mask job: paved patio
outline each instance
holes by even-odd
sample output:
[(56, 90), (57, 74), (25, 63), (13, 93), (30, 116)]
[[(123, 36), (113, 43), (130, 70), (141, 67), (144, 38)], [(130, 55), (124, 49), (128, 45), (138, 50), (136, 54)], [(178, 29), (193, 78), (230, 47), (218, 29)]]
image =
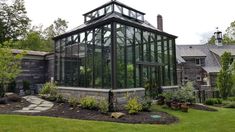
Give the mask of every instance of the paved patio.
[(28, 113), (35, 113), (44, 111), (48, 110), (52, 108), (54, 104), (53, 103), (42, 99), (37, 97), (38, 96), (27, 96), (23, 97), (25, 99), (32, 104), (28, 105), (30, 106), (25, 107), (21, 110), (17, 110), (13, 112)]

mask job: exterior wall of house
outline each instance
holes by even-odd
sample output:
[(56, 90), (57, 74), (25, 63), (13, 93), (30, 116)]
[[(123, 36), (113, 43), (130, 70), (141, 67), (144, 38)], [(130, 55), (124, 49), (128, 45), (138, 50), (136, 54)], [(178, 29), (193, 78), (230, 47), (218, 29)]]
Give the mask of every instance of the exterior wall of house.
[(178, 76), (178, 81), (181, 81), (183, 86), (185, 84), (189, 81), (195, 82), (194, 83), (194, 85), (196, 89), (200, 89), (201, 85), (205, 85), (205, 82), (203, 82), (203, 79), (205, 75), (205, 73), (201, 67), (205, 62), (202, 58), (201, 60), (201, 64), (200, 65), (196, 65), (195, 62), (195, 58), (184, 58), (186, 62), (187, 63), (185, 63), (178, 65), (179, 69), (180, 67), (181, 73), (179, 71)]
[(47, 62), (44, 58), (43, 56), (31, 56), (25, 55), (27, 56), (23, 58), (21, 62), (21, 65), (22, 71), (19, 76), (15, 79), (16, 85), (16, 89), (18, 93), (20, 89), (23, 89), (23, 83), (25, 82), (29, 83), (29, 85), (31, 89), (35, 89), (37, 83), (38, 84), (43, 84), (47, 80), (46, 73), (47, 66)]

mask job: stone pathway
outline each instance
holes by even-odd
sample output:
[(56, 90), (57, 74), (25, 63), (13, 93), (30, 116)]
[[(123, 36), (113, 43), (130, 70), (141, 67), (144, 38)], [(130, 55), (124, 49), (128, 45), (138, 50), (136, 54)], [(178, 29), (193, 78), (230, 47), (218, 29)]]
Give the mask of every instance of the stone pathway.
[(27, 107), (25, 107), (21, 110), (17, 110), (13, 112), (28, 113), (34, 113), (38, 112), (45, 111), (53, 107), (54, 104), (53, 103), (42, 99), (35, 96), (26, 96), (22, 98), (26, 99), (28, 102), (32, 103)]

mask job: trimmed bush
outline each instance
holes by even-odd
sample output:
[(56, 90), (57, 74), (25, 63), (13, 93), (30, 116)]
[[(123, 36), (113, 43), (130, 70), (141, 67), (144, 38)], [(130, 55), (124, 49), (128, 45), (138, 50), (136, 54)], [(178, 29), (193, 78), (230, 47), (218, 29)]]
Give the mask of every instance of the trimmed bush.
[(76, 98), (72, 97), (71, 96), (68, 100), (69, 105), (72, 107), (78, 107), (76, 106), (80, 103), (79, 102)]
[(81, 107), (85, 109), (96, 109), (97, 107), (97, 103), (96, 99), (92, 98), (92, 97), (87, 96), (83, 98), (81, 98), (80, 103)]
[(126, 106), (125, 107), (127, 111), (128, 109), (128, 113), (131, 114), (135, 114), (142, 110), (142, 105), (138, 102), (137, 97), (132, 97), (134, 98), (130, 98)]
[(99, 111), (102, 113), (107, 113), (109, 110), (109, 105), (108, 101), (104, 100), (100, 100), (98, 104)]

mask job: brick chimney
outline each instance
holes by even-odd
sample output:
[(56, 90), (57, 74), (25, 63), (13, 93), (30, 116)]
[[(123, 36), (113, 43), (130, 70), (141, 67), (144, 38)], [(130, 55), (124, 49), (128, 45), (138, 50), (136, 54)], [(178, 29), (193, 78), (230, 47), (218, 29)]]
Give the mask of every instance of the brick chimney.
[(159, 15), (161, 14), (157, 15), (157, 29), (161, 31), (163, 31), (163, 19), (161, 15)]

